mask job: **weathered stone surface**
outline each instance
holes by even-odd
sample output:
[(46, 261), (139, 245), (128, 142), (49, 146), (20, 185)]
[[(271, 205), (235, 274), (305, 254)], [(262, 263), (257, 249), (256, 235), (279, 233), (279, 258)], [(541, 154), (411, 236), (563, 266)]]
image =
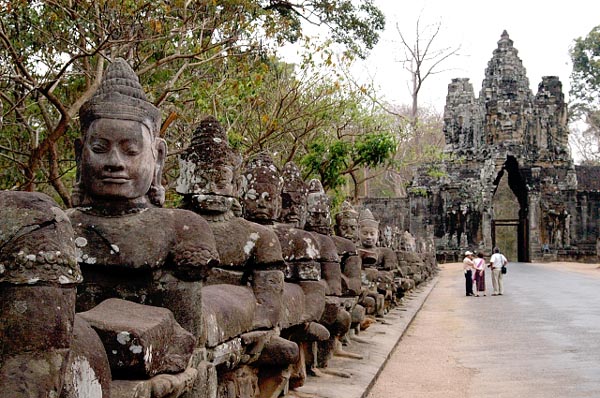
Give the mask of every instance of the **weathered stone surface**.
[(284, 264), (282, 260), (281, 250), (279, 240), (272, 230), (262, 225), (248, 221), (239, 217), (221, 222), (211, 222), (210, 226), (216, 240), (219, 253), (220, 261), (219, 267), (223, 268), (234, 269), (272, 268), (283, 269)]
[(299, 342), (314, 341), (321, 341), (326, 340), (330, 338), (330, 334), (326, 327), (316, 322), (311, 322), (299, 325), (292, 328), (288, 329), (286, 336), (290, 340)]
[(253, 367), (246, 366), (242, 366), (233, 371), (224, 373), (219, 375), (219, 385), (217, 395), (217, 397), (230, 398), (236, 398), (255, 397), (259, 395), (258, 376), (258, 369)]
[(46, 195), (39, 193), (4, 191), (0, 191), (0, 219), (2, 219), (0, 230), (0, 282), (7, 282), (13, 284), (26, 284), (49, 283), (59, 285), (70, 285), (81, 282), (82, 278), (80, 270), (75, 259), (75, 249), (73, 243), (73, 232), (70, 221), (66, 215), (54, 201)]
[(15, 398), (44, 396), (48, 394), (59, 395), (64, 381), (72, 341), (75, 309), (75, 284), (81, 281), (81, 275), (75, 259), (75, 250), (73, 242), (73, 231), (67, 217), (54, 201), (44, 194), (34, 193), (1, 191), (0, 197), (0, 317), (0, 396)]
[[(118, 218), (106, 217), (88, 213), (86, 209), (72, 209), (69, 213), (74, 223), (78, 257), (85, 279), (79, 290), (78, 311), (86, 311), (108, 298), (117, 297), (144, 304), (165, 307), (172, 310), (178, 322), (186, 329), (198, 335), (201, 329), (200, 302), (200, 281), (207, 275), (210, 268), (218, 263), (218, 255), (213, 237), (206, 222), (196, 214), (183, 210), (148, 208), (142, 211)], [(153, 228), (158, 224), (162, 228)]]
[(111, 385), (111, 398), (163, 398), (180, 397), (184, 393), (189, 391), (195, 381), (200, 377), (197, 369), (189, 368), (182, 372), (175, 374), (161, 374), (153, 377), (147, 380), (114, 380)]
[(80, 398), (84, 397), (97, 398), (109, 397), (114, 398), (120, 396), (113, 391), (113, 387), (111, 381), (112, 378), (110, 366), (104, 347), (98, 335), (88, 323), (80, 316), (76, 314), (74, 323), (73, 338), (71, 345), (71, 352), (68, 360), (61, 398)]
[(301, 281), (299, 284), (303, 291), (305, 296), (305, 307), (303, 317), (303, 321), (318, 321), (322, 316), (325, 306), (326, 285), (324, 283), (317, 281)]
[(280, 327), (283, 329), (296, 325), (302, 324), (305, 320), (305, 295), (303, 290), (300, 285), (293, 283), (284, 283), (284, 291), (282, 303), (283, 304), (282, 315), (280, 323)]
[(202, 294), (205, 329), (206, 335), (203, 341), (210, 347), (214, 347), (220, 343), (252, 330), (254, 321), (254, 315), (256, 308), (256, 302), (251, 288), (245, 286), (223, 285), (213, 285), (204, 287)]
[(278, 270), (255, 270), (253, 273), (253, 279), (252, 286), (257, 304), (254, 320), (254, 328), (272, 328), (278, 326), (281, 321), (284, 297), (284, 273)]
[(321, 278), (327, 285), (327, 290), (326, 294), (331, 295), (340, 296), (342, 293), (341, 278), (341, 271), (340, 260), (337, 254), (337, 250), (331, 237), (316, 232), (312, 232), (313, 239), (318, 243), (319, 261), (321, 265)]
[(137, 378), (144, 379), (152, 377), (160, 373), (177, 373), (185, 370), (195, 346), (196, 338), (177, 324), (171, 311), (164, 308), (142, 305), (119, 299), (108, 299), (92, 309), (79, 314), (84, 319), (95, 329), (103, 342), (114, 378)]
[(289, 364), (297, 362), (299, 358), (299, 349), (297, 344), (293, 342), (278, 336), (272, 336), (266, 344), (261, 353), (260, 357), (257, 362), (257, 364), (271, 367), (287, 367)]

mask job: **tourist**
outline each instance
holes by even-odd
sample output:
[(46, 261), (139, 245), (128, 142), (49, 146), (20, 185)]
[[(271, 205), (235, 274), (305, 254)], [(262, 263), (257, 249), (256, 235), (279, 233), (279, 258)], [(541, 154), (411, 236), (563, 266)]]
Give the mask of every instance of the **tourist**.
[(503, 278), (502, 267), (505, 267), (508, 263), (507, 259), (500, 251), (498, 247), (496, 247), (492, 256), (490, 260), (490, 267), (492, 271), (492, 283), (494, 292), (491, 296), (503, 295), (504, 291), (503, 286)]
[(477, 293), (474, 295), (478, 297), (481, 293), (482, 296), (486, 296), (485, 277), (485, 261), (483, 253), (479, 252), (476, 259), (473, 261), (475, 270), (474, 269), (474, 274), (473, 278), (476, 284)]
[(466, 296), (474, 296), (473, 289), (473, 275), (474, 265), (473, 258), (474, 254), (470, 251), (465, 251), (465, 257), (463, 260), (463, 267), (465, 279)]

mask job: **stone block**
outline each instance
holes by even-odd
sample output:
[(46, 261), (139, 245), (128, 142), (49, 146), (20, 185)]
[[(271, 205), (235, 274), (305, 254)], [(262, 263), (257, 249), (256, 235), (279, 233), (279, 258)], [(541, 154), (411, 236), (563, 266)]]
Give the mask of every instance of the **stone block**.
[(303, 281), (298, 283), (304, 292), (305, 300), (305, 307), (303, 317), (303, 321), (318, 321), (321, 317), (324, 311), (325, 305), (325, 293), (326, 289), (323, 283), (315, 281)]
[(136, 378), (145, 379), (161, 373), (177, 373), (185, 370), (194, 349), (196, 340), (192, 334), (184, 330), (175, 320), (172, 312), (164, 308), (143, 305), (119, 299), (107, 299), (94, 308), (79, 315), (90, 324), (98, 334), (105, 348), (114, 378)]
[(303, 316), (305, 312), (305, 296), (301, 286), (297, 284), (284, 283), (283, 306), (282, 314), (279, 326), (283, 329), (303, 322)]
[(201, 338), (200, 345), (205, 344), (209, 347), (214, 347), (232, 338), (247, 332), (253, 329), (254, 315), (256, 308), (256, 302), (252, 289), (246, 286), (222, 285), (211, 285), (203, 288), (202, 293), (202, 305), (204, 321), (204, 327), (205, 335)]

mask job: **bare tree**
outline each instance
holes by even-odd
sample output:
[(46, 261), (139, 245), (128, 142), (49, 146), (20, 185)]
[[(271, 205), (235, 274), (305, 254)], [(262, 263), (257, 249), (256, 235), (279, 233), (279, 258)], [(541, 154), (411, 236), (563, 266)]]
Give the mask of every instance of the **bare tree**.
[(446, 71), (444, 69), (440, 69), (440, 65), (451, 56), (457, 55), (462, 46), (437, 48), (434, 47), (434, 42), (439, 35), (442, 24), (439, 22), (432, 25), (428, 25), (423, 28), (421, 26), (421, 17), (416, 20), (415, 42), (410, 42), (397, 24), (396, 26), (401, 42), (403, 48), (404, 56), (400, 61), (411, 76), (410, 87), (412, 101), (410, 111), (409, 124), (414, 134), (415, 143), (418, 147), (420, 139), (417, 129), (418, 125), (419, 107), (418, 97), (424, 82), (429, 76)]

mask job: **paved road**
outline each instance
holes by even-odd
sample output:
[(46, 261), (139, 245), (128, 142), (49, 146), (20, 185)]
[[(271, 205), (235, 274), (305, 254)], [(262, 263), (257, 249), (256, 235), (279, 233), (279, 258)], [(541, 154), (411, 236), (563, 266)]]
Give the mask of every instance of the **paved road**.
[(484, 297), (465, 297), (463, 277), (460, 264), (442, 264), (439, 281), (413, 322), (369, 394), (369, 398), (414, 397), (474, 397), (525, 397), (529, 398), (568, 397), (600, 397), (600, 270), (597, 265), (544, 265), (512, 262), (505, 280), (505, 296), (491, 296), (491, 281), (488, 269), (487, 275), (488, 295)]

